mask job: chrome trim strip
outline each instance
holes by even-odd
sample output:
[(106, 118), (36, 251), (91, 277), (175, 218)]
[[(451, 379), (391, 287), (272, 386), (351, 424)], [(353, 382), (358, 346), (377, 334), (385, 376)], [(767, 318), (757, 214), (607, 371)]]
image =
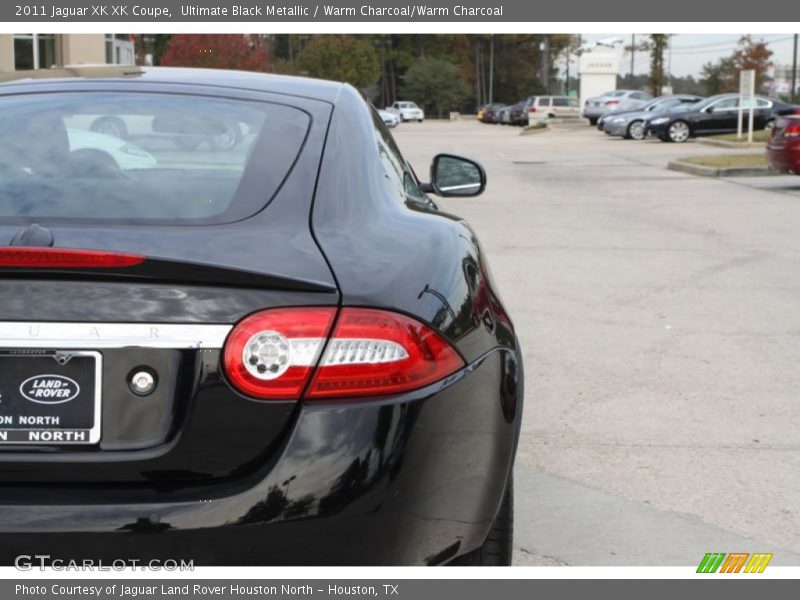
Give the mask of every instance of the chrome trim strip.
[(135, 347), (144, 348), (184, 349), (199, 348), (221, 348), (232, 326), (228, 325), (141, 323), (97, 323), (85, 322), (81, 323), (45, 322), (0, 322), (0, 348), (55, 349), (86, 349)]

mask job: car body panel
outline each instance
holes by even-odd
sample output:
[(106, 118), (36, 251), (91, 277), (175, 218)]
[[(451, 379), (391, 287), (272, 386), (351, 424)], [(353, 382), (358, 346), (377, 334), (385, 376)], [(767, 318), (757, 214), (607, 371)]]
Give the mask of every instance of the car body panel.
[(584, 101), (584, 106), (582, 112), (583, 117), (591, 119), (597, 119), (609, 111), (615, 109), (633, 109), (638, 108), (644, 105), (652, 99), (651, 95), (637, 90), (611, 90), (599, 96), (589, 98)]
[(691, 104), (702, 100), (700, 96), (688, 95), (673, 95), (656, 98), (641, 109), (613, 110), (606, 113), (598, 120), (598, 127), (608, 134), (614, 136), (625, 137), (632, 122), (638, 120), (644, 121), (656, 115), (667, 111), (680, 104)]
[(397, 115), (403, 121), (421, 121), (425, 119), (425, 114), (423, 110), (413, 102), (407, 101), (396, 101), (391, 106), (386, 108), (387, 111)]
[[(682, 121), (689, 126), (691, 136), (702, 136), (737, 132), (739, 111), (738, 105), (739, 99), (738, 94), (722, 94), (710, 97), (688, 109), (671, 111), (647, 120), (646, 126), (648, 133), (663, 139), (667, 137), (670, 126), (677, 121)], [(789, 114), (797, 110), (797, 107), (763, 96), (756, 96), (757, 105), (753, 112), (755, 129), (764, 129), (779, 116)], [(742, 111), (743, 128), (748, 128), (749, 109), (745, 107)]]
[(401, 121), (400, 117), (396, 114), (385, 110), (378, 110), (378, 113), (385, 125), (390, 128), (396, 127)]
[[(497, 511), (494, 489), (502, 488), (508, 465), (498, 457), (513, 454), (516, 423), (520, 416), (522, 375), (511, 351), (492, 352), (437, 389), (376, 404), (302, 406), (296, 418), (296, 427), (280, 451), (279, 459), (241, 480), (187, 490), (165, 487), (154, 497), (130, 487), (100, 488), (87, 504), (85, 491), (78, 486), (51, 488), (47, 494), (20, 486), (5, 489), (2, 495), (0, 564), (12, 565), (16, 556), (32, 547), (54, 558), (90, 557), (108, 561), (118, 558), (194, 559), (196, 565), (225, 565), (440, 564), (481, 544)], [(503, 381), (503, 388), (490, 383)]]
[[(114, 75), (0, 85), (0, 95), (94, 89), (216, 95), (301, 106), (313, 116), (308, 137), (292, 173), (270, 203), (242, 221), (209, 225), (46, 223), (59, 247), (104, 249), (159, 257), (126, 275), (79, 270), (72, 274), (0, 271), (0, 321), (17, 323), (35, 340), (38, 325), (82, 324), (102, 339), (105, 325), (138, 324), (158, 329), (171, 324), (229, 327), (256, 310), (284, 306), (360, 306), (400, 312), (430, 326), (451, 344), (464, 361), (464, 367), (425, 388), (398, 395), (331, 401), (256, 401), (233, 390), (220, 364), (220, 344), (149, 348), (136, 343), (104, 346), (103, 417), (105, 436), (100, 446), (67, 452), (62, 448), (0, 448), (0, 562), (7, 564), (31, 547), (55, 557), (185, 557), (201, 564), (441, 564), (481, 546), (496, 515), (511, 472), (520, 429), (523, 392), (522, 357), (513, 326), (492, 281), (486, 259), (472, 230), (463, 220), (441, 212), (425, 194), (407, 162), (409, 193), (400, 194), (388, 182), (377, 137), (392, 138), (377, 115), (353, 88), (340, 84), (220, 71), (133, 69), (134, 76), (115, 70)], [(134, 411), (125, 378), (142, 363), (164, 373), (161, 394)], [(10, 240), (30, 223), (0, 220), (0, 236)]]
[[(767, 159), (771, 168), (779, 172), (790, 173), (800, 175), (800, 131), (800, 115), (790, 115), (777, 119), (766, 148)], [(792, 125), (792, 131), (788, 134), (787, 129)]]

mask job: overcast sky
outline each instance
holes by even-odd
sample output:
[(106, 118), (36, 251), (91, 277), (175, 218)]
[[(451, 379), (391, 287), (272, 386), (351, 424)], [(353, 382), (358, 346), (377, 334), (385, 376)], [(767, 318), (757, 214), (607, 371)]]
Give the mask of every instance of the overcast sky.
[[(677, 34), (671, 37), (671, 71), (675, 76), (698, 75), (704, 64), (711, 61), (715, 62), (722, 57), (729, 56), (735, 50), (740, 34)], [(755, 34), (750, 34), (754, 40), (766, 40), (773, 52), (772, 61), (776, 64), (791, 64), (793, 43), (791, 34)], [(630, 71), (630, 54), (624, 52), (621, 46), (629, 46), (631, 42), (631, 34), (586, 34), (582, 36), (585, 41), (596, 41), (608, 38), (621, 37), (626, 41), (616, 50), (620, 56), (620, 73), (625, 74)], [(645, 53), (637, 53), (634, 62), (634, 73), (645, 74), (649, 69), (649, 56)]]

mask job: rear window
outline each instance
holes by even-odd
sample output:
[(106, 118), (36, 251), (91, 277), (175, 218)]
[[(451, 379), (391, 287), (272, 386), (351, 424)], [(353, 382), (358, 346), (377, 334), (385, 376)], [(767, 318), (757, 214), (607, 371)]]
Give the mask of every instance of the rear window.
[(82, 92), (78, 93), (26, 94), (0, 97), (0, 220), (72, 220), (220, 223), (253, 215), (270, 201), (290, 171), (304, 143), (311, 119), (304, 111), (284, 105), (199, 96), (124, 92)]

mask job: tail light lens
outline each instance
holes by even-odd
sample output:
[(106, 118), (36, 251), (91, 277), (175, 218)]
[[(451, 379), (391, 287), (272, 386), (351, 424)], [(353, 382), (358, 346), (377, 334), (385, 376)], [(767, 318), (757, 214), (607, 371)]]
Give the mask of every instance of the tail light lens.
[(227, 338), (223, 352), (223, 366), (230, 383), (243, 394), (256, 398), (274, 400), (299, 398), (308, 382), (331, 327), (337, 310), (331, 307), (311, 308), (283, 308), (267, 310), (252, 314), (236, 325)]
[(605, 101), (605, 105), (608, 106), (615, 106), (619, 104), (619, 101), (617, 100), (607, 100), (609, 101)]
[(535, 113), (536, 111), (536, 107), (534, 106), (529, 107), (529, 113)]
[(133, 254), (76, 249), (0, 247), (0, 267), (25, 268), (119, 268), (135, 266), (144, 262), (145, 256)]
[(785, 138), (795, 138), (800, 137), (800, 123), (790, 123), (783, 131), (782, 136)]
[(329, 398), (339, 396), (373, 396), (406, 392), (435, 382), (451, 374), (464, 366), (463, 360), (447, 341), (427, 326), (406, 316), (374, 309), (344, 308), (306, 396), (310, 398)]
[(374, 309), (342, 308), (334, 332), (330, 332), (336, 308), (289, 308), (262, 311), (243, 320), (230, 333), (223, 352), (223, 365), (229, 380), (236, 389), (251, 397), (274, 400), (299, 398), (308, 385), (306, 397), (313, 399), (374, 396), (400, 393), (419, 388), (444, 378), (464, 366), (463, 360), (447, 341), (427, 326), (406, 316)]

